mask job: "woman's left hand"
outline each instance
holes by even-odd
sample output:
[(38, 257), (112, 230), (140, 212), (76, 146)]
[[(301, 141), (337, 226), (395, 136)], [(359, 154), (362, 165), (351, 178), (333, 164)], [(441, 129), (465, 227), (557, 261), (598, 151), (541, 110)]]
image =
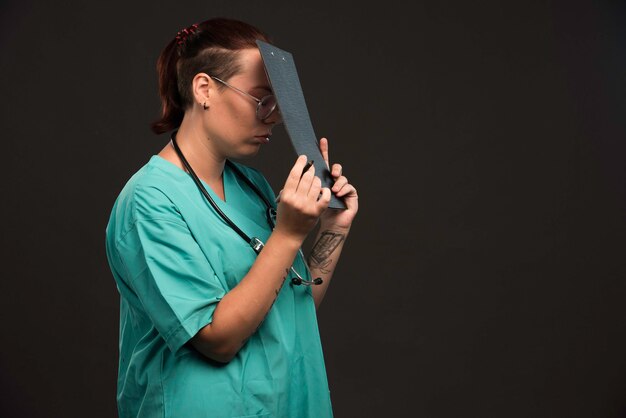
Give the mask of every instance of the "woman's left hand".
[(343, 174), (341, 164), (333, 164), (331, 169), (329, 162), (328, 141), (325, 137), (320, 139), (320, 150), (326, 164), (329, 168), (334, 181), (331, 191), (346, 204), (347, 209), (333, 209), (329, 208), (320, 216), (321, 227), (325, 229), (349, 229), (358, 211), (358, 197), (356, 189)]

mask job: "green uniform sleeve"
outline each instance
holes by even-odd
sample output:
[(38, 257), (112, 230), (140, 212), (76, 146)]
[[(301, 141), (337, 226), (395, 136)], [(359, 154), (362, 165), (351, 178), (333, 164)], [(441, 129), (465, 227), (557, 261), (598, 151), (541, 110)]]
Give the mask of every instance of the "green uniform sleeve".
[(203, 327), (210, 323), (217, 304), (226, 293), (216, 276), (214, 270), (192, 235), (177, 209), (168, 199), (160, 196), (158, 191), (153, 190), (135, 199), (135, 221), (128, 231), (118, 240), (116, 245), (120, 260), (125, 270), (125, 279), (129, 287), (136, 295), (143, 309), (171, 350), (176, 352)]

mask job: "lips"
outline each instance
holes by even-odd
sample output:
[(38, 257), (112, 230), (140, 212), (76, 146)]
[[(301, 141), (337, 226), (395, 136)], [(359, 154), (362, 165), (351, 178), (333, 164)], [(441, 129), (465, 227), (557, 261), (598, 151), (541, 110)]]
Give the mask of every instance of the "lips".
[(261, 142), (261, 143), (266, 144), (270, 142), (271, 133), (257, 136), (254, 137)]

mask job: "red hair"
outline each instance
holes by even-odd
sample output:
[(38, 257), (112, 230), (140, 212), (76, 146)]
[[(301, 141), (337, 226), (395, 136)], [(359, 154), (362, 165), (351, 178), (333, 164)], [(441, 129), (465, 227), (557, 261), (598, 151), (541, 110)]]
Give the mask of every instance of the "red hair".
[(160, 119), (154, 122), (151, 127), (154, 133), (159, 134), (175, 129), (182, 123), (185, 110), (193, 104), (191, 89), (191, 83), (196, 74), (203, 72), (221, 79), (226, 80), (239, 72), (238, 55), (239, 50), (257, 47), (256, 40), (270, 42), (268, 36), (250, 24), (236, 20), (224, 18), (214, 18), (181, 30), (173, 40), (168, 43), (159, 56), (157, 63), (157, 68), (162, 111)]

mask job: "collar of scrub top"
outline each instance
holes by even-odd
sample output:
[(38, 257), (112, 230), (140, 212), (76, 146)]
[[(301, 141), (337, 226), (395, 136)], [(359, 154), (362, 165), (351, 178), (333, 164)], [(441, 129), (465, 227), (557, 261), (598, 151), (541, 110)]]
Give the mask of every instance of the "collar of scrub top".
[[(292, 54), (265, 42), (258, 40), (256, 42), (259, 48), (266, 72), (281, 113), (283, 124), (294, 148), (298, 155), (306, 155), (309, 160), (324, 161), (315, 135), (306, 104)], [(322, 187), (332, 188), (333, 180), (329, 170), (324, 164), (317, 164), (315, 168), (315, 174), (322, 180)], [(345, 203), (332, 192), (329, 207), (337, 209), (346, 209)]]
[[(244, 241), (248, 243), (258, 256), (265, 244), (257, 237), (250, 237), (242, 230), (222, 211), (203, 185), (201, 181), (185, 157), (178, 145), (176, 139), (177, 129), (171, 133), (171, 140), (173, 147), (185, 168), (204, 197), (218, 214)], [(266, 216), (268, 223), (273, 231), (275, 226), (276, 212), (274, 207), (253, 182), (234, 165), (230, 160), (226, 160), (226, 164), (260, 197), (266, 206)], [(302, 277), (291, 264), (290, 271), (296, 276), (291, 279), (292, 284), (297, 285), (318, 285), (323, 282), (322, 278), (317, 278), (313, 280), (308, 280)], [(299, 252), (302, 258), (304, 265), (308, 269), (307, 263), (304, 260), (304, 256), (300, 248)]]

